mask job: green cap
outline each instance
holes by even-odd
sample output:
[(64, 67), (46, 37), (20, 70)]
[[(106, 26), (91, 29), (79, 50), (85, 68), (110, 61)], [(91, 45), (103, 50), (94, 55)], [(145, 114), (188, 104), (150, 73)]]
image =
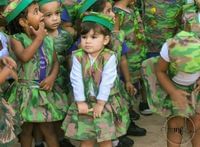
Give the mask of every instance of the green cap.
[(44, 4), (56, 1), (58, 0), (40, 0), (39, 3), (40, 6), (44, 5)]
[(0, 0), (0, 6), (6, 6), (8, 4), (8, 0)]
[(84, 1), (80, 3), (80, 8), (79, 6), (78, 14), (80, 15), (88, 10), (97, 0), (84, 0)]
[(6, 19), (6, 20), (8, 23), (12, 21), (14, 19), (25, 9), (34, 1), (32, 0), (12, 0), (14, 1), (10, 2), (4, 11), (3, 14)]
[(103, 26), (107, 28), (111, 31), (112, 31), (114, 27), (114, 23), (113, 18), (101, 13), (92, 12), (87, 15), (83, 17), (82, 22), (94, 22)]

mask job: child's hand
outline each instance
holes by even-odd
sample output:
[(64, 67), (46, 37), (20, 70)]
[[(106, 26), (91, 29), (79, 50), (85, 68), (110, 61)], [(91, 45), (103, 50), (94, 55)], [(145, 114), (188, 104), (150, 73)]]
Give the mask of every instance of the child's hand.
[(55, 79), (50, 76), (47, 76), (44, 80), (40, 82), (40, 88), (47, 91), (51, 91), (54, 84)]
[(105, 102), (103, 101), (97, 101), (97, 102), (94, 107), (93, 110), (93, 117), (96, 118), (101, 117), (102, 112), (104, 108)]
[(30, 28), (32, 32), (35, 36), (35, 37), (40, 39), (43, 40), (46, 35), (48, 35), (46, 28), (45, 30), (45, 26), (44, 22), (40, 22), (38, 30), (35, 30), (31, 25)]
[(4, 65), (10, 68), (11, 69), (16, 69), (17, 67), (17, 65), (15, 61), (11, 58), (7, 56), (5, 57), (4, 57), (0, 60), (0, 64), (3, 65)]
[(131, 82), (126, 82), (125, 85), (126, 91), (132, 96), (136, 94), (137, 93), (137, 89), (135, 88)]
[(79, 114), (87, 114), (89, 110), (88, 107), (87, 103), (85, 102), (77, 102), (77, 105)]
[(187, 109), (185, 108), (189, 105), (188, 104), (192, 103), (186, 98), (191, 95), (185, 91), (181, 90), (176, 90), (171, 94), (170, 95), (172, 99), (172, 100), (177, 107), (182, 110)]

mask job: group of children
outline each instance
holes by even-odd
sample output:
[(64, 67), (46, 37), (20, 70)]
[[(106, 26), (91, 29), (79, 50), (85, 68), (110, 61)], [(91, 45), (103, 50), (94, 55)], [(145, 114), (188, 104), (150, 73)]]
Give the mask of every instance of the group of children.
[[(79, 1), (67, 0), (63, 1), (51, 0), (0, 0), (0, 25), (5, 28), (9, 36), (1, 31), (1, 50), (5, 49), (0, 60), (0, 69), (1, 75), (0, 80), (2, 93), (1, 97), (6, 98), (0, 101), (0, 130), (0, 145), (11, 146), (17, 136), (22, 147), (31, 147), (34, 138), (36, 144), (44, 140), (49, 147), (60, 147), (64, 137), (80, 141), (80, 147), (93, 147), (96, 142), (101, 147), (112, 147), (114, 141), (127, 134), (131, 136), (130, 125), (134, 123), (130, 118), (134, 101), (134, 96), (137, 91), (134, 85), (142, 85), (138, 91), (143, 97), (147, 97), (150, 106), (153, 111), (170, 118), (168, 122), (168, 147), (180, 146), (184, 118), (191, 118), (195, 126), (188, 124), (191, 135), (195, 134), (191, 141), (194, 147), (199, 146), (199, 104), (198, 100), (200, 69), (200, 44), (198, 32), (191, 29), (179, 33), (164, 43), (160, 53), (160, 58), (151, 58), (146, 61), (148, 49), (141, 13), (134, 0), (117, 0), (113, 1), (103, 0), (89, 0)], [(191, 30), (195, 33), (185, 32)], [(125, 145), (119, 143), (118, 147)], [(194, 7), (194, 2), (189, 4)], [(132, 142), (127, 145), (132, 146)]]

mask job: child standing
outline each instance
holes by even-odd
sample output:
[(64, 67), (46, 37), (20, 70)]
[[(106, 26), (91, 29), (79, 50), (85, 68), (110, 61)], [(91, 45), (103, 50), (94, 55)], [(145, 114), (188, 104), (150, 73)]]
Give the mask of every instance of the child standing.
[(91, 13), (84, 17), (81, 26), (81, 49), (74, 51), (73, 55), (73, 59), (72, 70), (70, 76), (71, 81), (73, 88), (75, 102), (71, 104), (67, 115), (65, 121), (64, 119), (63, 127), (66, 136), (77, 140), (81, 140), (81, 147), (93, 147), (96, 140), (99, 143), (100, 147), (112, 147), (112, 143), (111, 140), (123, 135), (127, 133), (126, 132), (129, 122), (128, 112), (126, 107), (120, 94), (119, 87), (119, 81), (117, 77), (117, 64), (116, 57), (113, 51), (106, 48), (110, 41), (110, 34), (113, 28), (112, 18), (106, 16), (106, 15), (95, 13)]
[[(3, 147), (12, 147), (16, 138), (17, 138), (19, 126), (19, 119), (15, 113), (12, 107), (1, 97), (0, 100), (0, 146)], [(17, 80), (17, 75), (15, 71), (13, 70), (15, 69), (17, 65), (16, 65), (15, 61), (8, 57), (4, 57), (0, 59), (0, 84), (4, 83), (7, 78), (10, 77), (15, 78), (13, 79)], [(0, 93), (2, 92), (0, 86)]]
[[(41, 12), (44, 14), (44, 18), (45, 28), (47, 29), (48, 35), (52, 37), (54, 41), (54, 44), (55, 50), (57, 54), (59, 64), (59, 73), (55, 82), (55, 86), (54, 86), (59, 93), (62, 94), (63, 101), (66, 101), (62, 104), (65, 105), (70, 102), (71, 96), (72, 98), (70, 91), (71, 87), (69, 77), (69, 72), (67, 69), (67, 62), (66, 57), (68, 48), (70, 47), (73, 41), (73, 39), (69, 32), (66, 31), (61, 28), (60, 29), (61, 19), (61, 8), (60, 10), (61, 4), (56, 0), (41, 0), (39, 3)], [(64, 139), (64, 134), (61, 128), (62, 121), (55, 123), (56, 132), (58, 133), (59, 142), (61, 147), (64, 146), (72, 146), (68, 141)], [(67, 114), (67, 109), (66, 112)]]
[(20, 138), (20, 142), (22, 147), (32, 147), (32, 133), (34, 124), (37, 124), (39, 126), (47, 144), (50, 147), (57, 147), (59, 146), (57, 138), (54, 129), (53, 122), (62, 120), (65, 115), (67, 104), (63, 105), (63, 101), (62, 97), (54, 88), (54, 82), (56, 79), (58, 73), (59, 65), (54, 47), (52, 38), (48, 37), (44, 25), (43, 21), (44, 19), (43, 14), (39, 11), (39, 7), (37, 3), (31, 0), (13, 0), (7, 7), (4, 14), (8, 23), (8, 28), (11, 34), (14, 34), (11, 40), (12, 50), (14, 54), (18, 64), (17, 72), (19, 73), (19, 81), (12, 87), (9, 99), (8, 98), (9, 103), (16, 107), (14, 108), (20, 112), (21, 117), (24, 122), (22, 126), (22, 132), (19, 136)]

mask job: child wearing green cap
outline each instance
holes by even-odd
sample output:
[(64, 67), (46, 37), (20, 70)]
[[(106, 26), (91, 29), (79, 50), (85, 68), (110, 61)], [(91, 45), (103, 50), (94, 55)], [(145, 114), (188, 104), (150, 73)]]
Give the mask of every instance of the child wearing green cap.
[[(59, 63), (59, 73), (55, 82), (60, 88), (58, 92), (63, 94), (63, 98), (66, 102), (70, 102), (71, 95), (70, 91), (71, 87), (69, 79), (69, 72), (67, 68), (67, 62), (66, 58), (67, 50), (71, 45), (73, 43), (73, 39), (69, 32), (68, 32), (64, 30), (60, 27), (61, 21), (61, 6), (60, 2), (59, 2), (55, 0), (41, 0), (39, 3), (41, 12), (44, 14), (44, 18), (45, 28), (47, 29), (48, 35), (49, 36), (50, 36), (54, 39), (54, 43), (55, 51), (56, 51)], [(66, 144), (67, 140), (64, 140), (64, 134), (61, 128), (62, 121), (55, 123), (55, 125), (57, 134), (60, 142), (60, 146), (69, 146), (70, 143)]]
[(74, 96), (74, 102), (71, 104), (66, 117), (63, 123), (62, 129), (63, 128), (67, 137), (81, 141), (81, 147), (93, 147), (95, 142), (97, 141), (100, 147), (112, 147), (112, 143), (111, 140), (115, 139), (125, 134), (129, 124), (129, 120), (128, 111), (125, 105), (124, 99), (122, 97), (120, 93), (119, 85), (119, 79), (117, 75), (117, 59), (115, 54), (112, 50), (108, 49), (110, 41), (110, 37), (114, 24), (111, 18), (105, 15), (93, 12), (88, 15), (84, 16), (82, 21), (81, 28), (81, 42), (80, 44), (81, 48), (73, 52), (73, 58), (72, 69), (70, 75), (70, 79), (72, 84)]
[[(0, 85), (0, 95), (1, 93), (0, 102), (0, 114), (1, 112), (0, 119), (0, 146), (3, 147), (13, 147), (14, 144), (17, 143), (17, 136), (19, 133), (20, 128), (19, 117), (14, 111), (12, 107), (7, 103), (5, 99), (2, 98), (2, 94), (3, 92)], [(2, 57), (0, 60), (0, 84), (3, 84), (9, 76), (16, 80), (18, 79), (17, 74), (15, 71), (15, 70), (17, 66), (14, 60), (9, 57)]]
[(33, 129), (36, 125), (40, 128), (46, 142), (49, 147), (59, 147), (58, 140), (54, 128), (53, 122), (63, 120), (67, 109), (68, 105), (63, 99), (63, 95), (58, 92), (59, 87), (54, 85), (58, 72), (59, 68), (59, 64), (57, 58), (56, 52), (54, 49), (53, 39), (47, 35), (44, 23), (44, 18), (43, 14), (39, 10), (39, 5), (35, 2), (31, 0), (14, 0), (9, 4), (4, 12), (4, 14), (8, 23), (8, 29), (12, 35), (11, 42), (13, 55), (16, 59), (18, 65), (17, 71), (19, 75), (19, 80), (11, 87), (10, 94), (8, 101), (12, 106), (13, 104), (18, 112), (19, 112), (23, 122), (22, 128), (22, 132), (19, 136), (21, 145), (23, 147), (32, 147), (32, 135)]

